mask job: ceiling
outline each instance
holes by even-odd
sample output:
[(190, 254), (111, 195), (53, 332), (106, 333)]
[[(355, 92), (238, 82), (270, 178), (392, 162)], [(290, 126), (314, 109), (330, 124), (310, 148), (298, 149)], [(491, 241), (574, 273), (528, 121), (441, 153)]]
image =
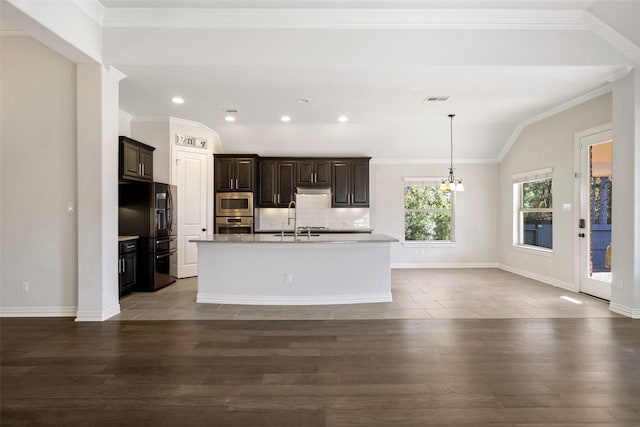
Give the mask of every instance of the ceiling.
[[(137, 117), (170, 116), (198, 121), (219, 133), (225, 152), (254, 152), (265, 155), (366, 155), (381, 159), (446, 159), (449, 154), (449, 113), (454, 113), (455, 158), (495, 161), (520, 124), (550, 109), (608, 85), (615, 72), (637, 64), (635, 54), (640, 42), (635, 23), (640, 15), (640, 2), (580, 0), (511, 0), (507, 1), (457, 0), (438, 1), (426, 0), (234, 0), (100, 0), (104, 8), (102, 20), (104, 61), (128, 76), (120, 82), (120, 109)], [(238, 109), (236, 122), (225, 123), (225, 109)], [(423, 102), (427, 96), (450, 96), (446, 102)], [(173, 96), (183, 96), (185, 103), (177, 106), (170, 101)], [(339, 115), (348, 115), (348, 123), (337, 123)], [(293, 120), (282, 124), (280, 116), (287, 114)]]

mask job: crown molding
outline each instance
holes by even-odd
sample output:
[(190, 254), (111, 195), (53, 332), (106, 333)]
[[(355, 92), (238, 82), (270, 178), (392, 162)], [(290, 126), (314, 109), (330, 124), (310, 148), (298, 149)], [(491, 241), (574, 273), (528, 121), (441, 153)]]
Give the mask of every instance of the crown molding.
[(239, 29), (434, 29), (464, 29), (551, 30), (583, 30), (587, 29), (582, 19), (583, 10), (518, 10), (408, 9), (277, 9), (255, 8), (248, 9), (172, 8), (108, 8), (105, 13), (103, 27), (108, 28), (184, 28)]
[[(370, 160), (370, 164), (393, 165), (425, 164), (428, 165), (449, 165), (452, 159), (433, 159), (399, 158), (375, 158), (375, 157)], [(484, 158), (482, 159), (454, 159), (454, 164), (494, 164), (498, 163), (497, 159), (488, 159)]]
[(76, 5), (80, 9), (88, 16), (102, 27), (104, 23), (104, 19), (106, 8), (99, 0), (72, 0)]
[(500, 163), (508, 153), (523, 130), (528, 126), (534, 123), (538, 122), (555, 115), (612, 91), (610, 83), (593, 91), (552, 108), (523, 121), (518, 124), (505, 144), (498, 155), (497, 160)]
[(0, 29), (0, 36), (5, 37), (16, 37), (18, 36), (25, 37), (30, 35), (21, 30), (12, 28), (8, 28), (6, 29)]
[(584, 12), (582, 16), (581, 20), (589, 30), (593, 31), (597, 35), (612, 45), (617, 49), (636, 63), (640, 65), (640, 47), (616, 31), (614, 29), (592, 14), (588, 12)]

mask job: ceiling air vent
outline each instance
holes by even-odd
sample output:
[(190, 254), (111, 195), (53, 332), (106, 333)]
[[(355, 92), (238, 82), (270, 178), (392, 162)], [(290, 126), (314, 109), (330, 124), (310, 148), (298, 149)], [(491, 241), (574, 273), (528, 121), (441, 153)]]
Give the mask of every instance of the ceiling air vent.
[(427, 96), (423, 101), (423, 103), (430, 102), (444, 102), (448, 100), (449, 98), (449, 96)]
[(236, 114), (240, 112), (236, 109), (230, 108), (229, 108), (222, 110), (226, 113), (231, 114)]

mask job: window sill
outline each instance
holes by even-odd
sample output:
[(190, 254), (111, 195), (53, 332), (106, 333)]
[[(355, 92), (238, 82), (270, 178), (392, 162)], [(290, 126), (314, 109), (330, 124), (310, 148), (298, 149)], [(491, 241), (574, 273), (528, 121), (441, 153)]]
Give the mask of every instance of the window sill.
[(446, 241), (403, 241), (402, 243), (403, 247), (431, 247), (448, 248), (456, 246), (456, 242)]
[(553, 256), (553, 251), (552, 249), (533, 247), (535, 246), (519, 245), (513, 245), (512, 248), (516, 251), (540, 256), (551, 257)]

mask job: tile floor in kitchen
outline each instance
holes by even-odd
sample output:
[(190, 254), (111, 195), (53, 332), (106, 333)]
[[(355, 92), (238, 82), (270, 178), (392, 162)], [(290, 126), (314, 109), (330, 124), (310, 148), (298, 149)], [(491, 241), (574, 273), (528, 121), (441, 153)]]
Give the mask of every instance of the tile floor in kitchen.
[[(154, 293), (133, 293), (120, 299), (121, 313), (109, 320), (184, 320), (189, 319), (288, 320), (375, 319), (417, 319), (434, 318), (455, 319), (468, 318), (485, 319), (508, 318), (578, 318), (621, 317), (609, 310), (608, 302), (585, 295), (572, 292), (497, 269), (392, 269), (392, 286), (393, 302), (364, 304), (302, 306), (269, 306), (214, 304), (196, 304), (197, 278), (182, 279), (171, 285)], [(562, 298), (567, 297), (579, 303)]]

